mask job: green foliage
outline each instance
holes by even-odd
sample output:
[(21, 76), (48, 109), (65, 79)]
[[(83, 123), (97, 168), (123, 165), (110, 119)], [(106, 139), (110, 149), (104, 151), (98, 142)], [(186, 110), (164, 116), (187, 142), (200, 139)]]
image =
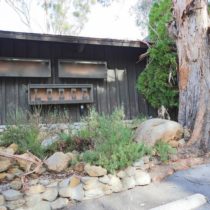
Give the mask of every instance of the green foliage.
[(170, 154), (174, 154), (176, 153), (176, 149), (171, 147), (170, 145), (162, 141), (159, 141), (155, 146), (154, 148), (157, 154), (160, 158), (161, 161), (165, 163), (166, 162), (170, 159), (169, 158)]
[(132, 130), (126, 126), (123, 120), (124, 115), (122, 110), (115, 110), (111, 116), (99, 115), (94, 113), (92, 114), (96, 117), (94, 121), (93, 117), (90, 125), (94, 125), (95, 127), (88, 126), (89, 131), (93, 130), (92, 137), (94, 140), (94, 149), (85, 152), (83, 156), (84, 161), (88, 162), (92, 164), (99, 165), (105, 168), (110, 172), (119, 169), (124, 168), (132, 164), (132, 162), (141, 157), (145, 154), (148, 154), (150, 151), (145, 145), (141, 144), (137, 144), (132, 141)]
[(5, 132), (1, 135), (0, 141), (0, 145), (3, 146), (8, 146), (13, 143), (17, 144), (18, 146), (18, 152), (20, 153), (24, 153), (28, 151), (41, 158), (45, 157), (44, 156), (44, 152), (40, 145), (40, 143), (38, 140), (38, 136), (39, 132), (37, 128), (33, 126), (29, 125), (18, 125), (14, 126), (7, 126), (7, 128)]
[(167, 23), (171, 20), (172, 16), (171, 10), (172, 0), (161, 0), (158, 2), (154, 3), (151, 9), (149, 19), (149, 34), (150, 40), (153, 44), (149, 50), (149, 60), (145, 70), (140, 74), (137, 83), (137, 88), (145, 97), (148, 101), (154, 108), (160, 108), (162, 105), (168, 108), (178, 107), (178, 90), (176, 78), (177, 54), (174, 50), (175, 43), (171, 39), (168, 34)]

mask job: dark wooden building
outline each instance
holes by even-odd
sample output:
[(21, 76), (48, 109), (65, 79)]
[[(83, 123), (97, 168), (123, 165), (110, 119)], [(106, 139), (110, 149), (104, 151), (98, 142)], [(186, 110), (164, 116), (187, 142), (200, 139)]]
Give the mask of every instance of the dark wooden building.
[(124, 106), (125, 112), (128, 119), (134, 118), (140, 114), (151, 115), (152, 111), (144, 99), (137, 93), (136, 86), (136, 80), (139, 74), (145, 67), (145, 62), (137, 63), (138, 56), (146, 51), (147, 47), (143, 42), (137, 41), (130, 41), (66, 36), (0, 31), (0, 124), (4, 124), (7, 120), (9, 114), (16, 109), (28, 110), (32, 110), (34, 106), (40, 106), (44, 109), (50, 109), (67, 110), (72, 121), (78, 121), (83, 113), (89, 105), (94, 105), (97, 111), (107, 113), (111, 113), (115, 107)]

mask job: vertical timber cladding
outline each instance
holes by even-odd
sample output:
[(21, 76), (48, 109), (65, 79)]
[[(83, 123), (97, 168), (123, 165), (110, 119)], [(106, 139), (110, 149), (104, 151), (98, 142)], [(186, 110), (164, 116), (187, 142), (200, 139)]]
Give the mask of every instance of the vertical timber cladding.
[[(56, 42), (23, 40), (0, 38), (0, 57), (9, 58), (16, 58), (26, 60), (46, 60), (50, 62), (51, 76), (49, 77), (35, 77), (35, 75), (27, 77), (21, 77), (17, 75), (13, 77), (0, 76), (0, 124), (4, 124), (8, 118), (8, 115), (12, 108), (20, 108), (26, 110), (31, 110), (28, 101), (28, 85), (40, 84), (43, 85), (51, 84), (66, 85), (91, 84), (93, 88), (93, 104), (99, 112), (110, 113), (114, 110), (116, 106), (124, 106), (126, 117), (131, 118), (139, 115), (139, 109), (145, 113), (143, 114), (148, 114), (147, 104), (138, 95), (136, 91), (136, 82), (137, 74), (143, 70), (144, 65), (140, 64), (136, 64), (139, 55), (145, 51), (145, 49), (130, 47), (85, 44), (82, 48), (80, 43), (62, 43)], [(63, 61), (73, 61), (78, 63), (89, 62), (93, 61), (102, 65), (105, 65), (106, 71), (101, 71), (102, 67), (97, 74), (100, 74), (95, 78), (90, 76), (90, 74), (78, 78), (62, 76), (59, 71), (59, 62)], [(73, 121), (78, 121), (81, 115), (80, 110), (80, 104), (63, 104), (59, 105), (55, 105), (56, 108), (68, 110), (69, 114)], [(145, 108), (141, 108), (143, 104)], [(44, 105), (45, 107), (49, 107), (48, 105)]]

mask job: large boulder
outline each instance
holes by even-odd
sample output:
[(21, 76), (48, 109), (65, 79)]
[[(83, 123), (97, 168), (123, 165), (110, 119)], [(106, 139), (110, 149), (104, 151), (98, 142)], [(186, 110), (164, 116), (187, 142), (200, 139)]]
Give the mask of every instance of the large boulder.
[(137, 129), (134, 138), (134, 140), (139, 143), (144, 143), (148, 145), (149, 146), (153, 146), (160, 140), (161, 140), (168, 143), (172, 145), (176, 141), (180, 140), (182, 138), (183, 132), (183, 127), (178, 123), (174, 121), (167, 120), (163, 119), (155, 118), (154, 119), (150, 119), (140, 124), (140, 125)]

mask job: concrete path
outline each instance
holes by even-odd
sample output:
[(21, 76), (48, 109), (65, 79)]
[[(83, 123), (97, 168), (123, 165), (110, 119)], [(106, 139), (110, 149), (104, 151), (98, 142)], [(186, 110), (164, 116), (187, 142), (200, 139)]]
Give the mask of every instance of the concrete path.
[[(149, 210), (149, 209), (172, 201), (177, 200), (182, 198), (196, 193), (200, 193), (206, 196), (210, 201), (210, 164), (206, 165), (202, 165), (192, 169), (178, 172), (173, 175), (169, 177), (163, 182), (155, 184), (150, 184), (149, 186), (141, 187), (137, 187), (131, 190), (126, 191), (121, 193), (117, 193), (97, 199), (85, 201), (68, 209), (75, 210)], [(210, 210), (210, 205), (208, 202), (207, 204), (197, 209), (198, 210)]]

